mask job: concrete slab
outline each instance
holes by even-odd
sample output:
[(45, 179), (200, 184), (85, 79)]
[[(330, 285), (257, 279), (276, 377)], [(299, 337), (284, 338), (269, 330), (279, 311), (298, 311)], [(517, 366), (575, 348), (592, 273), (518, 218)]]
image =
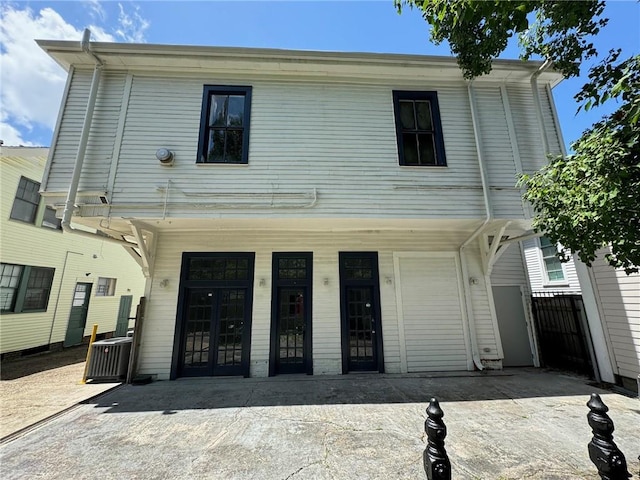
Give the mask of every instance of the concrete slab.
[(90, 398), (116, 387), (120, 383), (80, 383), (83, 376), (87, 347), (82, 346), (58, 352), (48, 353), (32, 357), (18, 359), (2, 363), (2, 369), (0, 387), (0, 439), (4, 438)]
[(440, 399), (448, 429), (447, 447), (456, 479), (598, 479), (585, 447), (592, 436), (586, 418), (589, 393), (600, 393), (616, 426), (615, 439), (627, 458), (631, 470), (638, 476), (640, 447), (640, 401), (588, 386), (585, 379), (528, 369), (494, 375), (474, 374), (440, 377), (426, 376), (360, 375), (258, 379), (184, 379), (141, 386), (124, 386), (106, 394), (93, 403), (83, 405), (0, 447), (1, 478), (84, 478), (333, 479), (391, 479), (426, 478), (422, 466), (425, 411), (430, 396)]

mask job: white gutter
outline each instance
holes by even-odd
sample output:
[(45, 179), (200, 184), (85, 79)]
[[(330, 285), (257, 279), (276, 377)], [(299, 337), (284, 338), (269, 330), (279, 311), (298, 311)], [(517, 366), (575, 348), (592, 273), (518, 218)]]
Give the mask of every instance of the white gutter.
[(550, 68), (553, 62), (551, 60), (547, 59), (532, 75), (530, 80), (534, 102), (534, 107), (540, 129), (541, 138), (545, 157), (549, 152), (549, 144), (544, 123), (538, 86), (537, 80), (540, 75), (549, 68)]
[(478, 236), (492, 219), (492, 212), (489, 193), (488, 180), (484, 163), (479, 135), (479, 130), (475, 105), (475, 98), (471, 81), (467, 87), (476, 149), (481, 179), (486, 218), (483, 222), (460, 247), (459, 251), (462, 274), (463, 285), (469, 330), (469, 337), (471, 341), (472, 358), (474, 364), (481, 372), (484, 368), (481, 362), (477, 340), (474, 314), (470, 288), (470, 280), (465, 250)]
[(129, 247), (137, 247), (137, 244), (110, 237), (98, 235), (94, 233), (76, 229), (71, 226), (71, 220), (75, 206), (79, 183), (87, 145), (102, 71), (103, 63), (90, 49), (90, 29), (85, 29), (81, 43), (81, 49), (95, 60), (95, 66), (81, 134), (80, 138), (75, 162), (68, 193), (62, 217), (61, 225), (64, 232), (70, 233), (120, 244)]

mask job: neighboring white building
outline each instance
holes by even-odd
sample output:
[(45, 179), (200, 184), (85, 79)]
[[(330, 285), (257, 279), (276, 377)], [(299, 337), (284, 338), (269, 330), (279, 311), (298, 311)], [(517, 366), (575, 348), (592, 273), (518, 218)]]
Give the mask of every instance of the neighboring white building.
[(1, 205), (0, 210), (0, 351), (1, 355), (24, 353), (77, 344), (90, 332), (94, 323), (98, 324), (98, 334), (103, 335), (111, 334), (118, 329), (126, 331), (129, 317), (135, 314), (135, 308), (144, 291), (144, 278), (137, 264), (123, 248), (106, 242), (99, 238), (87, 239), (63, 232), (53, 209), (46, 206), (38, 193), (48, 153), (48, 148), (12, 147), (0, 146)]
[(576, 270), (575, 264), (573, 260), (562, 264), (555, 254), (558, 250), (557, 246), (553, 244), (545, 237), (538, 237), (523, 241), (523, 250), (532, 292), (559, 292), (575, 294), (581, 294), (580, 284)]
[(139, 372), (165, 379), (193, 375), (231, 375), (262, 376), (290, 373), (337, 374), (364, 370), (391, 373), (500, 368), (513, 332), (499, 326), (490, 275), (503, 242), (531, 229), (530, 213), (515, 185), (517, 173), (537, 171), (546, 161), (540, 139), (543, 131), (551, 150), (559, 152), (561, 141), (550, 90), (562, 77), (537, 62), (495, 61), (492, 72), (468, 85), (453, 58), (405, 55), (313, 52), (255, 49), (95, 43), (88, 55), (77, 42), (39, 41), (41, 47), (70, 72), (43, 185), (46, 201), (62, 217), (75, 170), (79, 175), (73, 222), (97, 229), (128, 249), (140, 253), (146, 280), (147, 311), (141, 341)]
[(640, 380), (640, 274), (626, 275), (623, 269), (614, 269), (605, 262), (604, 255), (608, 252), (602, 249), (590, 269), (578, 264), (584, 291), (595, 300), (591, 303), (585, 302), (590, 320), (592, 337), (597, 348), (598, 363), (603, 366), (601, 374), (604, 380), (621, 385), (630, 390), (638, 391)]

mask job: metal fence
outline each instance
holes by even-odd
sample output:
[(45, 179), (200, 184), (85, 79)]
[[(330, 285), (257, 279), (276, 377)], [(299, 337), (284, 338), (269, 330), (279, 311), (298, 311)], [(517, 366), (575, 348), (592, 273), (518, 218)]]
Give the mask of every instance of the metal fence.
[(540, 353), (540, 358), (542, 366), (566, 370), (593, 377), (594, 371), (590, 353), (590, 340), (584, 305), (581, 295), (567, 294), (560, 292), (537, 292), (532, 294), (532, 307)]

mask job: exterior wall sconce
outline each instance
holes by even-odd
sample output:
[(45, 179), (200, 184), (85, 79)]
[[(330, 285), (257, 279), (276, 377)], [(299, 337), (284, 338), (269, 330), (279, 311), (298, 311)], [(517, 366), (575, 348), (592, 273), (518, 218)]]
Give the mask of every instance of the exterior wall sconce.
[(323, 285), (328, 286), (329, 284), (329, 280), (328, 278), (324, 278), (323, 281)]
[(469, 280), (469, 284), (472, 285), (476, 285), (480, 282), (479, 281), (476, 277), (470, 277)]
[(265, 278), (261, 278), (259, 281), (259, 286), (262, 287), (266, 286), (266, 280)]
[(385, 278), (385, 282), (387, 285), (391, 285), (392, 283), (392, 278), (388, 276), (386, 277)]
[(159, 286), (162, 288), (166, 288), (168, 286), (169, 282), (169, 280), (167, 279), (162, 279), (164, 280), (160, 281)]

